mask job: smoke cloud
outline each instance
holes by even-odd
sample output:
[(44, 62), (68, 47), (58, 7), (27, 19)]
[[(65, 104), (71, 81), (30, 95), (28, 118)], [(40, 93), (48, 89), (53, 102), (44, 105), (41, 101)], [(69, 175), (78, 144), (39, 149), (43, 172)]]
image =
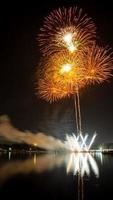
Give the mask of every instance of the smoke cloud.
[(37, 145), (37, 147), (43, 148), (47, 150), (53, 150), (64, 149), (65, 147), (65, 146), (62, 141), (51, 136), (48, 136), (43, 133), (39, 132), (35, 134), (29, 131), (25, 131), (25, 132), (19, 130), (12, 125), (8, 116), (6, 115), (4, 115), (0, 117), (0, 136), (4, 137), (6, 140), (18, 143), (24, 143), (32, 145), (35, 144)]

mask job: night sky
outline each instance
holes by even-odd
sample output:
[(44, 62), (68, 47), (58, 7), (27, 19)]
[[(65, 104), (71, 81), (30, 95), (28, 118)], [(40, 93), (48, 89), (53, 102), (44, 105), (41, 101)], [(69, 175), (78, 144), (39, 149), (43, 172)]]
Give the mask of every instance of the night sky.
[[(100, 45), (109, 45), (113, 50), (113, 15), (112, 2), (109, 0), (105, 2), (96, 0), (76, 0), (78, 1), (72, 0), (38, 0), (37, 3), (30, 4), (28, 1), (26, 5), (18, 5), (18, 2), (13, 5), (5, 5), (0, 8), (4, 11), (1, 15), (1, 34), (0, 41), (1, 39), (0, 56), (1, 54), (0, 63), (0, 115), (6, 114), (10, 117), (11, 121), (15, 127), (21, 130), (30, 130), (34, 132), (40, 131), (46, 133), (44, 134), (52, 135), (59, 138), (64, 138), (66, 132), (70, 134), (76, 129), (75, 122), (74, 105), (73, 98), (69, 99), (65, 99), (56, 103), (50, 104), (36, 97), (35, 92), (35, 83), (34, 78), (36, 69), (40, 59), (40, 54), (36, 38), (43, 21), (44, 17), (48, 15), (50, 11), (59, 7), (78, 6), (79, 8), (83, 8), (84, 12), (90, 16), (97, 25), (97, 40)], [(90, 87), (82, 90), (80, 96), (81, 100), (82, 122), (82, 127), (84, 132), (88, 132), (91, 136), (96, 130), (98, 134), (97, 138), (98, 142), (113, 142), (113, 78), (110, 81), (103, 84)]]

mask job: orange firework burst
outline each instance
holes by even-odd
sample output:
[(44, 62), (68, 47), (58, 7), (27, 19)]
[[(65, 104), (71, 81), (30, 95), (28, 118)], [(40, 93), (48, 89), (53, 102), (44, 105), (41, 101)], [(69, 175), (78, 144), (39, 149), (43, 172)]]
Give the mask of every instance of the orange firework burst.
[(39, 42), (40, 49), (43, 54), (43, 58), (40, 66), (42, 70), (37, 70), (36, 77), (36, 88), (37, 92), (41, 98), (49, 102), (57, 101), (65, 97), (70, 97), (72, 94), (74, 98), (76, 119), (77, 133), (81, 134), (82, 129), (81, 126), (81, 115), (79, 89), (88, 85), (97, 83), (99, 84), (106, 80), (112, 76), (113, 64), (113, 58), (109, 48), (98, 47), (95, 40), (96, 38), (96, 28), (91, 18), (87, 17), (87, 15), (82, 13), (82, 9), (78, 10), (77, 7), (71, 8), (64, 8), (56, 10), (50, 13), (50, 15), (46, 17), (43, 26), (40, 30), (40, 34), (39, 34), (37, 39)]
[(36, 91), (37, 89), (40, 96), (40, 97), (46, 100), (51, 102), (65, 97), (70, 97), (70, 95), (75, 94), (79, 86), (79, 88), (80, 88), (84, 86), (84, 82), (85, 70), (83, 65), (80, 61), (79, 56), (78, 58), (76, 54), (70, 55), (70, 54), (66, 52), (61, 52), (63, 53), (57, 53), (44, 60), (41, 64), (43, 67), (41, 71), (37, 70), (36, 77), (36, 82), (38, 82), (36, 86)]
[(82, 9), (78, 10), (77, 7), (71, 8), (64, 8), (56, 10), (50, 13), (50, 15), (46, 17), (43, 26), (40, 30), (40, 34), (38, 36), (39, 46), (43, 53), (43, 58), (41, 64), (41, 71), (37, 70), (36, 77), (36, 88), (41, 98), (51, 102), (61, 99), (65, 97), (69, 97), (74, 94), (79, 96), (79, 88), (85, 87), (87, 85), (91, 84), (100, 83), (106, 80), (112, 76), (113, 64), (113, 60), (112, 55), (109, 48), (97, 47), (95, 40), (96, 32), (96, 28), (91, 18), (87, 17), (87, 15), (82, 13)]
[(70, 54), (66, 52), (61, 52), (63, 53), (58, 53), (54, 54), (48, 58), (44, 65), (43, 66), (45, 70), (44, 72), (44, 76), (45, 78), (47, 77), (55, 82), (60, 84), (63, 85), (71, 85), (71, 87), (75, 87), (79, 85), (81, 87), (83, 83), (83, 81), (85, 74), (85, 69), (81, 58), (80, 60), (79, 57), (75, 56), (77, 55), (75, 54), (70, 55)]
[(38, 84), (36, 88), (38, 90), (38, 94), (39, 94), (41, 98), (51, 103), (52, 102), (59, 100), (63, 98), (68, 97), (74, 93), (75, 93), (74, 88), (73, 88), (69, 85), (64, 85), (57, 83), (59, 82), (54, 82), (53, 80), (46, 78), (44, 79), (39, 79)]
[(86, 57), (83, 59), (86, 71), (85, 80), (83, 81), (86, 81), (86, 84), (93, 84), (98, 83), (98, 84), (102, 83), (102, 82), (107, 80), (112, 76), (113, 76), (112, 72), (113, 68), (113, 60), (112, 53), (109, 48), (98, 47), (97, 45), (93, 45), (88, 51)]
[(65, 8), (64, 8), (56, 10), (50, 13), (50, 15), (46, 17), (43, 26), (40, 30), (40, 34), (39, 34), (37, 39), (39, 43), (40, 48), (45, 55), (45, 53), (48, 55), (64, 50), (64, 51), (68, 50), (71, 53), (78, 52), (78, 50), (83, 51), (87, 49), (92, 43), (92, 40), (95, 39), (95, 35), (96, 29), (95, 25), (92, 20), (92, 19), (83, 14), (82, 9), (78, 10), (78, 8), (76, 7), (71, 7), (67, 9)]
[(43, 70), (39, 73), (41, 73), (41, 75), (38, 81), (38, 86), (35, 88), (38, 90), (40, 97), (46, 100), (51, 102), (54, 101), (61, 99), (65, 97), (69, 97), (73, 94), (74, 94), (78, 91), (78, 87), (79, 89), (86, 86), (87, 85), (91, 84), (100, 83), (106, 80), (110, 77), (112, 76), (113, 64), (113, 62), (112, 53), (110, 53), (110, 49), (106, 48), (100, 47), (94, 44), (87, 52), (86, 54), (82, 55), (79, 57), (75, 54), (70, 55), (69, 53), (65, 52), (53, 54), (53, 55), (43, 61), (42, 66), (43, 64)]

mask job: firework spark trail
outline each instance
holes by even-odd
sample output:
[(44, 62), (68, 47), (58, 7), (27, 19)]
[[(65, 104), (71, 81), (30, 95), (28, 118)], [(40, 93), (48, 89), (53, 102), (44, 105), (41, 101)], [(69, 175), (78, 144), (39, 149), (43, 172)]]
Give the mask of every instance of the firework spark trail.
[(81, 152), (79, 151), (88, 152), (90, 150), (93, 143), (95, 139), (97, 134), (95, 133), (91, 139), (91, 140), (87, 142), (88, 136), (88, 134), (87, 134), (83, 136), (82, 133), (79, 133), (79, 136), (77, 133), (77, 137), (75, 134), (70, 135), (66, 135), (66, 140), (64, 142), (66, 149), (67, 149), (73, 152)]
[(81, 116), (80, 105), (79, 94), (79, 90), (77, 86), (77, 91), (74, 95), (73, 94), (74, 98), (75, 111), (76, 119), (77, 133), (78, 134), (80, 134), (82, 132), (81, 123)]
[(81, 114), (80, 105), (79, 92), (79, 88), (77, 88), (76, 96), (77, 98), (77, 105), (78, 111), (78, 115), (79, 129), (79, 133), (83, 132), (82, 131), (81, 126)]
[(96, 133), (95, 133), (91, 141), (90, 142), (89, 146), (88, 147), (88, 151), (90, 149), (97, 135)]
[(79, 129), (78, 120), (78, 116), (77, 105), (76, 94), (74, 94), (74, 100), (75, 110), (76, 122), (77, 133), (79, 133)]
[(82, 150), (85, 145), (86, 150), (87, 152), (86, 140), (87, 142), (88, 135), (89, 134), (85, 135), (84, 139), (81, 133), (80, 135), (82, 139), (82, 144), (81, 146)]
[(81, 147), (79, 143), (75, 134), (71, 135), (73, 136), (67, 135), (66, 136), (66, 141), (64, 141), (64, 144), (67, 150), (72, 151), (77, 151), (77, 152), (81, 151)]

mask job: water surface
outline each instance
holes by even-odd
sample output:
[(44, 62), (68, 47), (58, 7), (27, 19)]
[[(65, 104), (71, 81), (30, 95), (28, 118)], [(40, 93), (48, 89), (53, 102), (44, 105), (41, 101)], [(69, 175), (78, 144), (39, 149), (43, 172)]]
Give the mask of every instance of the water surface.
[(40, 200), (45, 199), (58, 200), (62, 199), (69, 200), (79, 200), (108, 199), (112, 199), (113, 187), (113, 155), (104, 155), (100, 153), (94, 154), (71, 153), (71, 154), (58, 153), (40, 154), (36, 153), (20, 154), (14, 153), (9, 152), (9, 153), (0, 153), (0, 195), (4, 197), (4, 199), (8, 197), (13, 199), (26, 197), (25, 198), (31, 197)]

